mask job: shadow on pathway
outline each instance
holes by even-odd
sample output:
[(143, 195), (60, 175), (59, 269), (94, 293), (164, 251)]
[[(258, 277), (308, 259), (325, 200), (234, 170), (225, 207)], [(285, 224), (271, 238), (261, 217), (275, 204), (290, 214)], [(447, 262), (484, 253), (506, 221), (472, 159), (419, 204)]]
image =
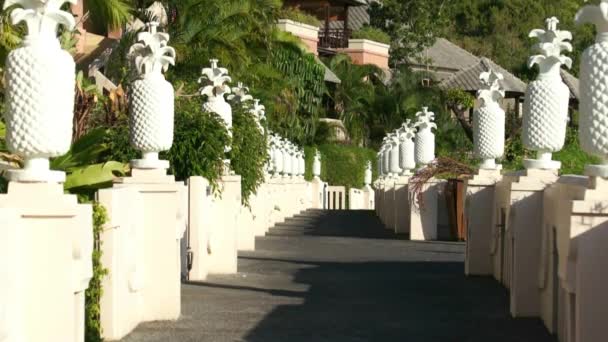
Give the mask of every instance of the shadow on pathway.
[[(203, 283), (184, 284), (182, 288), (183, 317), (177, 322), (144, 323), (124, 341), (194, 341), (301, 342), (383, 341), (412, 342), (555, 342), (537, 319), (512, 319), (509, 314), (507, 292), (490, 278), (464, 278), (463, 261), (464, 245), (456, 243), (419, 243), (402, 240), (385, 230), (370, 212), (357, 212), (352, 215), (344, 212), (327, 213), (316, 212), (292, 221), (291, 226), (276, 227), (268, 237), (258, 239), (255, 252), (240, 253), (238, 276), (213, 276)], [(300, 227), (292, 226), (299, 220)]]

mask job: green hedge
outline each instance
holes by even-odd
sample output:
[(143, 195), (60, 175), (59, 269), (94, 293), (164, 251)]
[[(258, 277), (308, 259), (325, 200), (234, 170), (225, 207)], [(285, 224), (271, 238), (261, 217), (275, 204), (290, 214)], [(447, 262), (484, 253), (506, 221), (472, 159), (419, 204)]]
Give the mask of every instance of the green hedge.
[(345, 145), (329, 144), (326, 144), (315, 147), (305, 147), (306, 159), (306, 177), (308, 180), (312, 179), (312, 165), (315, 151), (318, 148), (321, 154), (322, 165), (321, 178), (331, 185), (342, 186), (346, 186), (347, 190), (351, 188), (362, 188), (364, 185), (364, 177), (366, 165), (368, 161), (372, 161), (372, 166), (373, 178), (376, 179), (376, 167), (374, 167), (376, 158), (376, 151), (371, 149)]

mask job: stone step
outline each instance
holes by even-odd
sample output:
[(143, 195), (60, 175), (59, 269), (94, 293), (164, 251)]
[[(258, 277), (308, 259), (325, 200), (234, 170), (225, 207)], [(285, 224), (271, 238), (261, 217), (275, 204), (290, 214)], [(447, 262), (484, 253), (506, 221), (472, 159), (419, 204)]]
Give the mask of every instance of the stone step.
[(321, 218), (326, 215), (325, 214), (324, 212), (302, 212), (304, 213), (297, 214), (294, 216), (292, 217), (301, 218)]
[(315, 227), (307, 227), (287, 226), (274, 226), (276, 227), (272, 227), (269, 231), (275, 230), (294, 231), (314, 231), (318, 229)]
[(318, 219), (313, 219), (293, 218), (287, 218), (281, 223), (300, 224), (308, 225), (313, 224), (317, 224), (322, 220)]
[(277, 223), (270, 229), (275, 228), (284, 228), (288, 229), (290, 228), (309, 229), (314, 228), (318, 226), (317, 224), (303, 224), (283, 223)]
[(301, 236), (310, 235), (315, 231), (304, 231), (281, 229), (272, 229), (265, 235), (270, 236)]

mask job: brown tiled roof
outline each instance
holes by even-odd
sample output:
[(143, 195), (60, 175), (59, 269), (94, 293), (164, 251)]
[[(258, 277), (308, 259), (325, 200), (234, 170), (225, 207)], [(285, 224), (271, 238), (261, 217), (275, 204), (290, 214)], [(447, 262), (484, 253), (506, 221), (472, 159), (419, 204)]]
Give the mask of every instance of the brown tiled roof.
[(428, 65), (432, 71), (435, 69), (445, 69), (453, 71), (460, 71), (478, 63), (479, 63), (479, 58), (471, 53), (448, 40), (444, 38), (437, 38), (433, 45), (425, 49), (418, 55), (408, 59), (408, 63), (413, 66), (424, 67)]
[(465, 91), (475, 92), (483, 87), (479, 77), (481, 73), (491, 70), (502, 74), (504, 78), (501, 82), (502, 87), (506, 92), (524, 94), (528, 85), (506, 70), (489, 59), (482, 56), (479, 60), (479, 62), (463, 70), (456, 73), (438, 85), (444, 89), (461, 89)]

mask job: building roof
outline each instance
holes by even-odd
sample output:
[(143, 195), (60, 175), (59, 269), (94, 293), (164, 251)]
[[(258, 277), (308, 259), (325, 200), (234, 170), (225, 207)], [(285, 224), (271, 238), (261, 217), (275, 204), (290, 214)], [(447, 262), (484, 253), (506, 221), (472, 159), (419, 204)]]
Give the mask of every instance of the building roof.
[(454, 74), (449, 78), (439, 84), (440, 87), (444, 89), (450, 89), (455, 88), (470, 92), (475, 92), (483, 87), (479, 77), (481, 73), (491, 70), (502, 74), (504, 78), (500, 83), (503, 89), (508, 93), (513, 93), (524, 94), (528, 85), (506, 70), (489, 59), (482, 56), (479, 61), (479, 62), (465, 69)]
[(563, 81), (568, 87), (570, 91), (570, 98), (573, 99), (579, 100), (580, 96), (579, 79), (574, 76), (567, 71), (563, 69), (560, 70), (560, 71)]
[(429, 71), (435, 71), (454, 72), (462, 70), (479, 63), (479, 58), (466, 50), (444, 38), (437, 38), (433, 45), (425, 49), (419, 54), (416, 56), (408, 59), (408, 62), (411, 66), (415, 66), (419, 69), (427, 66), (431, 67)]

